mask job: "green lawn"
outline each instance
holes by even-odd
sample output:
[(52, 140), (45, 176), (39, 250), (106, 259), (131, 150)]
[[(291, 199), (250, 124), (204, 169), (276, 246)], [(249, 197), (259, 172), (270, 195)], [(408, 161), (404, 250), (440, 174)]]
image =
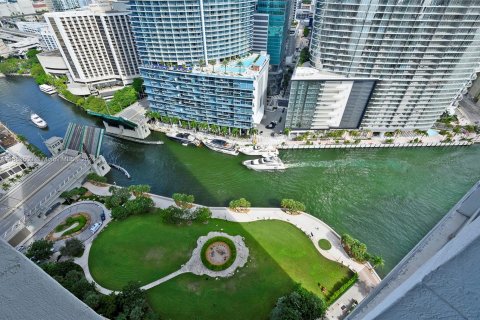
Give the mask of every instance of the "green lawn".
[(111, 222), (94, 242), (90, 252), (89, 264), (92, 275), (99, 284), (109, 289), (119, 289), (129, 281), (136, 280), (146, 284), (177, 270), (181, 264), (187, 262), (199, 236), (205, 235), (210, 231), (222, 231), (232, 235), (242, 235), (250, 252), (249, 263), (231, 278), (217, 280), (205, 276), (201, 277), (190, 274), (184, 274), (148, 291), (148, 299), (153, 308), (165, 319), (266, 319), (278, 298), (292, 290), (297, 281), (308, 289), (322, 296), (318, 283), (330, 290), (337, 282), (352, 275), (348, 269), (335, 262), (328, 260), (319, 254), (307, 236), (290, 224), (279, 221), (262, 221), (242, 224), (213, 219), (207, 224), (195, 224), (188, 226), (174, 226), (162, 224), (160, 216), (154, 214), (133, 217), (121, 222)]

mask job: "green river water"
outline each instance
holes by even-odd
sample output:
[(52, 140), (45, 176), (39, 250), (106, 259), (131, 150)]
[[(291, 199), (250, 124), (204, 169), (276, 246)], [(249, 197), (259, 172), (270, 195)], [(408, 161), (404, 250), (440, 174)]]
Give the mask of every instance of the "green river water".
[[(356, 150), (310, 150), (281, 152), (280, 157), (290, 168), (284, 172), (272, 173), (250, 171), (242, 166), (241, 162), (249, 157), (243, 156), (234, 157), (214, 152), (204, 148), (185, 147), (178, 143), (167, 140), (163, 135), (155, 133), (154, 137), (164, 140), (166, 144), (159, 146), (141, 145), (105, 137), (102, 152), (108, 161), (124, 166), (132, 176), (130, 180), (117, 171), (112, 171), (108, 176), (111, 181), (120, 185), (133, 184), (150, 184), (154, 193), (169, 196), (175, 192), (194, 193), (197, 202), (208, 205), (224, 206), (233, 198), (244, 197), (251, 201), (253, 206), (278, 206), (281, 199), (286, 197), (300, 200), (306, 204), (308, 212), (320, 218), (340, 233), (346, 232), (366, 243), (371, 252), (382, 256), (386, 262), (379, 274), (384, 275), (422, 238), (480, 177), (480, 146), (444, 148)], [(42, 141), (54, 135), (63, 136), (69, 121), (100, 126), (99, 122), (56, 96), (51, 97), (41, 92), (31, 78), (17, 78), (0, 79), (0, 120), (16, 132), (24, 135), (35, 144), (45, 150)], [(49, 130), (39, 130), (28, 120), (31, 110), (37, 113), (49, 123)]]

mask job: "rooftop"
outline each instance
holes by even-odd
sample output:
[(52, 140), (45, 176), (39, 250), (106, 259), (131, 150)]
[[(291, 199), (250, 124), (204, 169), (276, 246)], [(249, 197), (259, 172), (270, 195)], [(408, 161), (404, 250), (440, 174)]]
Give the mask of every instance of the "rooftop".
[(243, 57), (229, 60), (227, 65), (223, 65), (218, 59), (215, 64), (208, 64), (205, 66), (183, 64), (185, 65), (175, 65), (167, 63), (159, 63), (145, 64), (144, 67), (164, 70), (202, 74), (220, 75), (224, 76), (252, 78), (258, 75), (262, 71), (265, 66), (268, 66), (269, 56), (263, 52), (261, 53), (253, 53)]

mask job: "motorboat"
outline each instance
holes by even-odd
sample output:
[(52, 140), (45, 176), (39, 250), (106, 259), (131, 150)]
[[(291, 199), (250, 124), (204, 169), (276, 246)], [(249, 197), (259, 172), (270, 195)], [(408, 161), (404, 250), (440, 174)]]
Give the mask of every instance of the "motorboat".
[(221, 139), (206, 139), (202, 141), (208, 148), (214, 151), (225, 153), (231, 155), (237, 156), (239, 153), (237, 150), (236, 145), (225, 140)]
[(31, 115), (31, 120), (37, 127), (42, 128), (42, 129), (47, 127), (48, 126), (46, 122), (40, 117), (37, 114), (33, 113)]
[(44, 84), (40, 85), (39, 84), (39, 89), (43, 92), (51, 95), (57, 93), (55, 87)]
[(244, 161), (243, 164), (244, 165), (248, 168), (257, 171), (267, 171), (282, 170), (286, 169), (286, 168), (285, 164), (281, 161), (281, 159), (275, 156), (272, 156), (268, 157), (264, 157), (257, 159)]
[(256, 156), (268, 157), (271, 156), (277, 156), (279, 153), (277, 149), (273, 147), (263, 147), (256, 145), (248, 145), (250, 146), (246, 146), (239, 148), (239, 152), (240, 152), (247, 155)]
[(167, 134), (166, 132), (166, 136), (172, 140), (177, 141), (187, 146), (190, 145), (200, 146), (201, 142), (193, 135), (189, 133), (172, 133), (168, 132)]

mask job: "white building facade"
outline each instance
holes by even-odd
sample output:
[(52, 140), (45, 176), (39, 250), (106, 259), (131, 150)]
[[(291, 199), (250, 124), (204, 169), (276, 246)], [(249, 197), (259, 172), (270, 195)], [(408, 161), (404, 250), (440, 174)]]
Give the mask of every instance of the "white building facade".
[(104, 86), (125, 85), (131, 83), (139, 75), (138, 66), (138, 58), (135, 48), (135, 44), (131, 30), (128, 12), (111, 11), (109, 5), (91, 6), (83, 10), (51, 13), (45, 14), (47, 22), (54, 35), (60, 51), (68, 68), (73, 81), (94, 86)]
[(346, 77), (361, 77), (379, 79), (370, 100), (361, 124), (362, 128), (380, 131), (427, 129), (431, 127), (441, 114), (456, 107), (466, 87), (470, 85), (480, 61), (480, 0), (407, 0), (403, 1), (389, 0), (317, 0), (313, 32), (310, 49), (313, 63), (316, 68), (333, 72)]
[(22, 22), (24, 21), (16, 23), (18, 29), (23, 32), (31, 33), (37, 35), (40, 39), (40, 43), (42, 47), (43, 51), (51, 51), (57, 49), (57, 45), (55, 41), (55, 37), (53, 35), (46, 22)]
[(291, 86), (285, 124), (287, 128), (294, 130), (317, 130), (340, 129), (355, 129), (359, 127), (371, 93), (375, 85), (376, 80), (367, 78), (349, 78), (335, 74), (307, 67), (296, 68), (291, 80)]

